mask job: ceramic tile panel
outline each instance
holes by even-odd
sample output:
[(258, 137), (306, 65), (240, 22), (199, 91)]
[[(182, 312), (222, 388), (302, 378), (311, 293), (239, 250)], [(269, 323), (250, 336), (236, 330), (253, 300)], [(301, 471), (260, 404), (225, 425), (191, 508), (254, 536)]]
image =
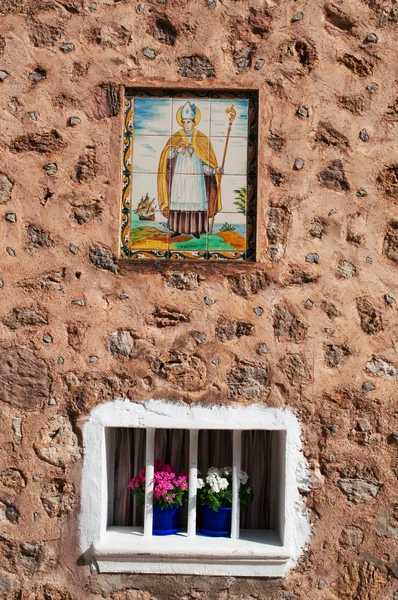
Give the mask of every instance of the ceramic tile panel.
[(133, 114), (133, 120), (134, 134), (142, 136), (157, 136), (162, 135), (170, 137), (171, 133), (172, 99), (164, 98), (143, 98), (139, 97), (134, 99)]
[(247, 211), (247, 177), (244, 175), (224, 175), (221, 179), (221, 189), (222, 211), (220, 214), (238, 212), (245, 216)]
[(229, 131), (231, 137), (236, 137), (247, 138), (248, 132), (248, 115), (249, 105), (248, 100), (236, 99), (212, 99), (210, 110), (210, 133), (211, 137), (226, 137)]
[(133, 175), (137, 173), (153, 173), (155, 180), (158, 172), (166, 173), (167, 163), (167, 158), (170, 151), (170, 136), (137, 136), (133, 133), (132, 148), (132, 167)]
[(194, 121), (192, 123), (188, 123), (188, 127), (192, 126), (196, 131), (209, 137), (210, 133), (210, 98), (196, 98), (188, 95), (186, 96), (180, 96), (173, 98), (172, 108), (171, 123), (172, 135), (184, 130), (183, 125), (183, 118)]
[(238, 213), (227, 213), (221, 212), (215, 216), (211, 232), (208, 236), (208, 251), (242, 252), (246, 251), (246, 220), (245, 216)]

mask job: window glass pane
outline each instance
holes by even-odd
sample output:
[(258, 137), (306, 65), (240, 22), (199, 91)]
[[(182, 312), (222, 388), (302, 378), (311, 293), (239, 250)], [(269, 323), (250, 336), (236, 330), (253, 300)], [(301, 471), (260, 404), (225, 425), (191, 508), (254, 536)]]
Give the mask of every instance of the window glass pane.
[(248, 482), (253, 493), (252, 500), (248, 503), (247, 507), (241, 506), (240, 529), (270, 529), (270, 495), (271, 479), (272, 457), (272, 440), (273, 432), (258, 430), (242, 431), (242, 445), (241, 468), (249, 477)]

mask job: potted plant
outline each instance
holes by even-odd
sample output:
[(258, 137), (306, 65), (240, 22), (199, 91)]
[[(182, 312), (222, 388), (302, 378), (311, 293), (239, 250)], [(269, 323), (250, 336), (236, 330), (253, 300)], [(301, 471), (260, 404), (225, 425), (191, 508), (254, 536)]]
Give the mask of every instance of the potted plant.
[[(215, 537), (229, 536), (231, 532), (232, 490), (232, 467), (219, 468), (215, 467), (210, 467), (207, 472), (205, 479), (198, 477), (197, 482), (198, 496), (201, 507), (201, 525), (199, 531), (205, 535)], [(244, 471), (240, 471), (240, 482), (239, 495), (240, 505), (245, 507), (253, 498), (253, 492), (249, 482), (249, 476)]]
[[(187, 497), (188, 491), (188, 482), (186, 473), (183, 471), (177, 476), (174, 468), (160, 460), (155, 460), (154, 464), (153, 493), (153, 535), (170, 535), (176, 533), (180, 530), (179, 521), (179, 515), (180, 509)], [(143, 504), (145, 500), (145, 469), (142, 469), (138, 474), (130, 480), (127, 486), (136, 497), (138, 504)]]

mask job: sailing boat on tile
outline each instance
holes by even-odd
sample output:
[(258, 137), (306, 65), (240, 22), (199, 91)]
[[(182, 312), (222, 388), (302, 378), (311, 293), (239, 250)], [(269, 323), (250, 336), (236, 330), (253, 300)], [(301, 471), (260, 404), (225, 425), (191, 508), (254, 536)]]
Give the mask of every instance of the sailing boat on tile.
[(148, 221), (155, 221), (155, 215), (156, 207), (154, 206), (155, 200), (154, 197), (151, 201), (148, 192), (144, 199), (143, 195), (141, 198), (137, 208), (133, 212), (138, 215), (139, 220)]

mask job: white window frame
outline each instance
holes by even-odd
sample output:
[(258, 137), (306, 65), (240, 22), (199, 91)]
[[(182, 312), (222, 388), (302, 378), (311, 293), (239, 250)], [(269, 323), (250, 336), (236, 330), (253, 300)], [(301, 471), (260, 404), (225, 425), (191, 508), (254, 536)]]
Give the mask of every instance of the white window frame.
[[(90, 557), (95, 568), (104, 573), (139, 573), (184, 574), (262, 577), (282, 577), (293, 567), (309, 540), (310, 527), (304, 501), (298, 490), (308, 487), (308, 468), (301, 449), (300, 424), (291, 410), (270, 408), (257, 404), (247, 406), (189, 405), (169, 401), (153, 400), (137, 403), (127, 400), (116, 400), (96, 407), (83, 427), (84, 460), (83, 464), (80, 527), (81, 551)], [(196, 493), (198, 432), (203, 429), (233, 430), (233, 484), (232, 529), (230, 538), (213, 538), (196, 535)], [(188, 520), (187, 532), (169, 536), (152, 536), (152, 487), (154, 452), (154, 435), (156, 429), (189, 429), (190, 436)], [(144, 534), (135, 527), (107, 527), (112, 491), (109, 487), (110, 468), (107, 447), (109, 443), (108, 427), (146, 428), (146, 495), (144, 511)], [(265, 430), (275, 432), (277, 468), (272, 468), (271, 495), (271, 511), (275, 516), (275, 530), (239, 530), (239, 477), (241, 454), (241, 433), (245, 430)]]

